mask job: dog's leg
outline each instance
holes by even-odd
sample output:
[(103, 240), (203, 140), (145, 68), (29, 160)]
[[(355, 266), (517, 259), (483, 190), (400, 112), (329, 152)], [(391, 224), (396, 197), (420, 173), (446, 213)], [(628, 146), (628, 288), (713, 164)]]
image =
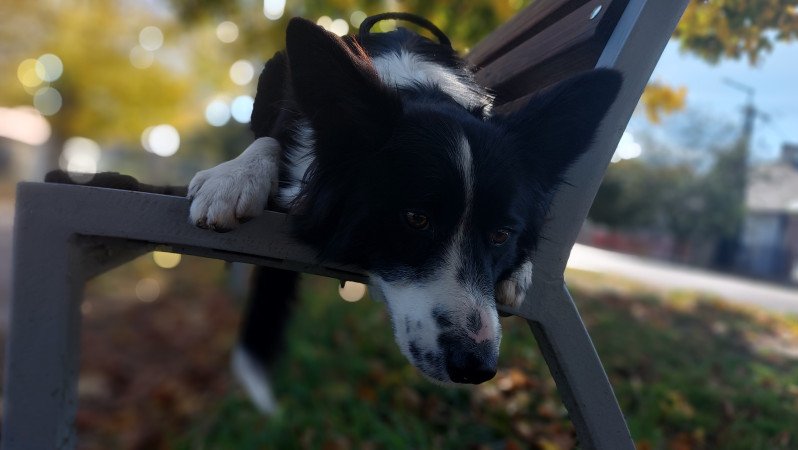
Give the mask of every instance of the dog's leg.
[(284, 346), (284, 333), (296, 295), (298, 273), (272, 268), (256, 267), (253, 274), (253, 280), (250, 296), (243, 320), (239, 343), (233, 353), (232, 365), (234, 374), (257, 408), (264, 414), (272, 414), (276, 412), (277, 406), (274, 396), (269, 371), (279, 356)]
[(533, 263), (527, 259), (506, 278), (498, 282), (496, 289), (496, 303), (517, 309), (523, 302), (526, 296), (528, 289), (531, 285), (533, 270)]
[(257, 139), (237, 158), (196, 174), (189, 185), (188, 196), (192, 201), (190, 211), (190, 221), (200, 227), (220, 231), (228, 231), (233, 229), (241, 222), (261, 214), (266, 206), (270, 193), (276, 190), (281, 146), (276, 140), (269, 137), (262, 137)]

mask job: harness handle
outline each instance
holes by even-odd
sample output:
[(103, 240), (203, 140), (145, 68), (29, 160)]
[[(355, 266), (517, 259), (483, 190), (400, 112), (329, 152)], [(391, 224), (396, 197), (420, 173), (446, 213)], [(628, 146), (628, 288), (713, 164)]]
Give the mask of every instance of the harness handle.
[(391, 19), (400, 20), (413, 23), (431, 32), (438, 40), (440, 44), (450, 47), (452, 47), (451, 42), (447, 36), (436, 26), (428, 20), (415, 14), (399, 12), (388, 12), (367, 17), (361, 24), (358, 37), (362, 41), (369, 34), (372, 27), (378, 22)]

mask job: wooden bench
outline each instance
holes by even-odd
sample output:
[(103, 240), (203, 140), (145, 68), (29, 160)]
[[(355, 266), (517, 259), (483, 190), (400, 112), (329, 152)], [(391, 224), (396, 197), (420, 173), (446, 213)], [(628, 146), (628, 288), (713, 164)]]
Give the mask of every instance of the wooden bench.
[[(355, 267), (317, 266), (313, 253), (289, 238), (290, 217), (271, 211), (228, 234), (218, 234), (195, 228), (187, 222), (189, 201), (179, 197), (91, 187), (23, 182), (18, 187), (14, 237), (12, 306), (5, 375), (2, 444), (3, 449), (71, 449), (77, 444), (73, 423), (78, 405), (77, 392), (82, 291), (86, 280), (137, 256), (156, 249), (306, 272), (367, 283), (367, 276)], [(624, 73), (624, 83), (617, 101), (603, 123), (593, 148), (568, 172), (566, 185), (558, 192), (536, 257), (533, 288), (520, 310), (505, 311), (527, 319), (573, 421), (582, 448), (618, 450), (635, 448), (605, 372), (562, 278), (566, 262), (611, 157), (661, 53), (689, 0), (538, 0), (476, 46), (467, 57), (479, 68), (477, 77), (498, 92), (498, 111), (510, 110), (522, 104), (530, 93), (569, 75), (593, 67), (612, 67)]]

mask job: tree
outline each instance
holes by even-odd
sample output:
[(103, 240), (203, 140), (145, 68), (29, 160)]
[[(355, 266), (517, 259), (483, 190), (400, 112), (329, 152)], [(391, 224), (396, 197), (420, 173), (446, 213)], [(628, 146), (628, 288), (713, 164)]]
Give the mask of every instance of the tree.
[[(609, 168), (589, 214), (591, 220), (617, 230), (632, 231), (644, 230), (665, 233), (673, 237), (676, 244), (676, 257), (683, 260), (689, 257), (687, 250), (693, 244), (700, 244), (710, 248), (717, 244), (711, 263), (720, 267), (729, 267), (734, 250), (734, 244), (742, 226), (745, 170), (744, 147), (740, 139), (708, 145), (704, 137), (713, 134), (711, 127), (706, 127), (702, 135), (693, 136), (693, 142), (712, 157), (705, 167), (698, 165), (690, 158), (676, 158), (666, 161), (661, 158), (627, 160), (612, 164)], [(654, 142), (649, 144), (660, 147), (660, 154), (677, 153), (674, 149), (668, 150), (664, 144)], [(699, 122), (688, 134), (702, 127)]]
[(775, 42), (788, 42), (798, 38), (798, 0), (762, 0), (752, 1), (730, 0), (694, 1), (690, 3), (673, 36), (679, 40), (682, 50), (694, 53), (710, 63), (716, 63), (724, 58), (735, 59), (745, 58), (753, 65), (764, 55), (771, 51)]

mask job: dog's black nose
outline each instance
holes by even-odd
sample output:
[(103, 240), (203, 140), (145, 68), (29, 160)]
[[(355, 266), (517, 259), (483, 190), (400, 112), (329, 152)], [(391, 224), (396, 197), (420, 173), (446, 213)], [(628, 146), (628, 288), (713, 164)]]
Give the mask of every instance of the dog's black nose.
[(479, 384), (485, 381), (492, 379), (496, 373), (496, 363), (487, 361), (472, 353), (450, 357), (447, 363), (447, 370), (450, 380), (457, 383)]

